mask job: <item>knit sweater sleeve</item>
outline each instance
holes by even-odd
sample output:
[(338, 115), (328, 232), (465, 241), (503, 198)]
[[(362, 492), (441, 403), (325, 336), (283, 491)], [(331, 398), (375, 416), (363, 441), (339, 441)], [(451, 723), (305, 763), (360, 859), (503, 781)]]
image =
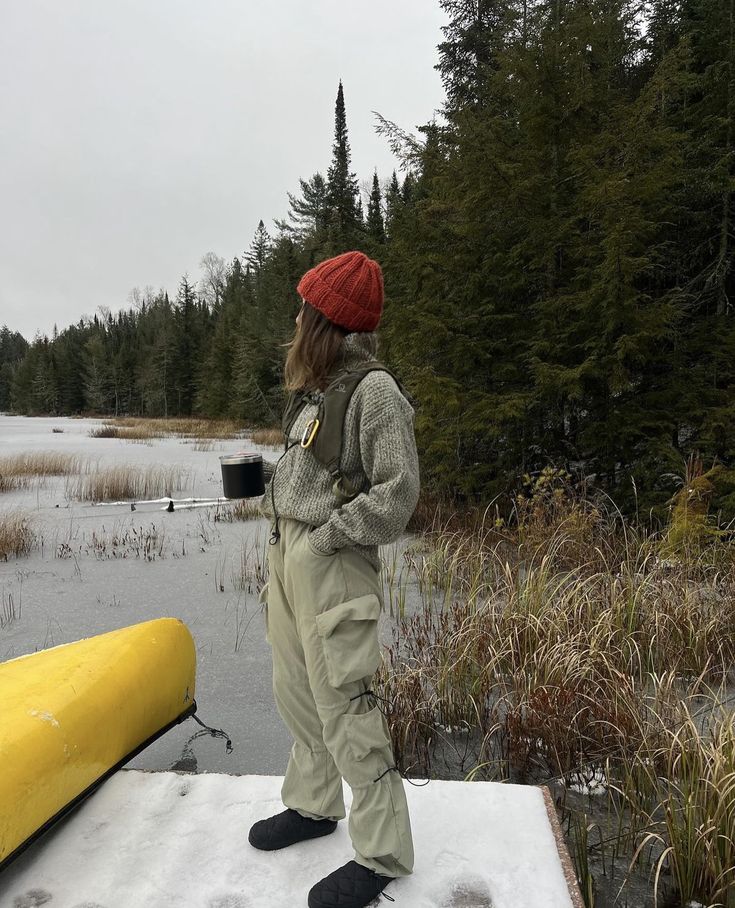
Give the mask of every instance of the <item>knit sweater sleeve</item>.
[(358, 426), (360, 454), (370, 489), (332, 511), (328, 521), (309, 533), (312, 543), (318, 551), (328, 553), (348, 545), (379, 545), (394, 541), (404, 532), (418, 501), (420, 486), (419, 464), (414, 431), (414, 411), (389, 373), (377, 372), (363, 379), (355, 393), (361, 395)]

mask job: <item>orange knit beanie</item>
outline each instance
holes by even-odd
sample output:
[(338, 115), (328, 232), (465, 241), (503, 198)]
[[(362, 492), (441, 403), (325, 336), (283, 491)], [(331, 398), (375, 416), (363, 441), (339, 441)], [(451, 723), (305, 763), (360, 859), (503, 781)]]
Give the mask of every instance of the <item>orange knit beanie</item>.
[(376, 328), (381, 318), (384, 297), (382, 272), (379, 264), (359, 251), (349, 251), (322, 262), (304, 274), (297, 287), (298, 294), (331, 321), (351, 331), (370, 332)]

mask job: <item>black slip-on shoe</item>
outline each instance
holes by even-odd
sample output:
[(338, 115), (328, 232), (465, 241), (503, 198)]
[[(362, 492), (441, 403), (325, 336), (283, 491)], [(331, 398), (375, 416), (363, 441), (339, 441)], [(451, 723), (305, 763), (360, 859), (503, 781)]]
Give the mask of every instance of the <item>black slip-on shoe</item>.
[(313, 886), (308, 895), (308, 908), (364, 908), (372, 902), (394, 878), (380, 874), (359, 864), (353, 860), (334, 871)]
[(250, 829), (248, 839), (252, 846), (261, 850), (275, 850), (286, 847), (301, 841), (327, 835), (335, 831), (337, 827), (337, 821), (327, 819), (316, 820), (303, 816), (293, 809), (288, 809), (272, 817), (256, 822)]

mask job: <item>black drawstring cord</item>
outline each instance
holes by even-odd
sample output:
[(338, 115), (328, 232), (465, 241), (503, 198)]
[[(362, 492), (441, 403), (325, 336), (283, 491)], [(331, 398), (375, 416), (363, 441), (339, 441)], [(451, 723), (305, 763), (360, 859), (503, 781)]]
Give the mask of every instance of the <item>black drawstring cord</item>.
[(216, 737), (224, 737), (226, 740), (226, 753), (228, 754), (233, 751), (233, 747), (232, 742), (228, 735), (222, 730), (211, 728), (204, 723), (194, 714), (190, 716), (201, 726), (208, 731), (209, 731), (211, 736)]
[[(404, 772), (399, 769), (397, 765), (388, 768), (375, 779), (372, 781), (377, 782), (390, 771), (397, 771), (404, 780), (415, 787), (423, 787), (429, 783), (430, 779), (426, 779), (424, 782), (420, 783), (415, 782), (408, 777)], [(389, 704), (390, 702), (388, 699), (378, 695), (370, 689), (368, 689), (350, 698), (350, 702), (366, 695), (370, 695), (376, 700)], [(382, 714), (385, 716), (385, 712), (378, 706)]]
[[(368, 689), (355, 696), (350, 698), (350, 701), (354, 700), (366, 695), (370, 695), (375, 699), (382, 702), (382, 703), (390, 705), (390, 701), (388, 699), (376, 694), (372, 689)], [(381, 709), (382, 715), (386, 715), (384, 711)]]
[(372, 781), (377, 782), (390, 771), (395, 771), (406, 781), (414, 787), (425, 787), (432, 780), (428, 779), (421, 783), (415, 782), (411, 779), (395, 765), (388, 768), (375, 779)]

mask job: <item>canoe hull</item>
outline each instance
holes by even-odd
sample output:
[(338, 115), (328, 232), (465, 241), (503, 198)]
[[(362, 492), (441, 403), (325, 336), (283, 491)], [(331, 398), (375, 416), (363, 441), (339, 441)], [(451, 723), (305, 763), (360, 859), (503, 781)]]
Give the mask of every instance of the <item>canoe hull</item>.
[(0, 768), (0, 869), (92, 789), (162, 733), (194, 711), (196, 659), (194, 643), (186, 626), (175, 618), (158, 619), (0, 663)]

